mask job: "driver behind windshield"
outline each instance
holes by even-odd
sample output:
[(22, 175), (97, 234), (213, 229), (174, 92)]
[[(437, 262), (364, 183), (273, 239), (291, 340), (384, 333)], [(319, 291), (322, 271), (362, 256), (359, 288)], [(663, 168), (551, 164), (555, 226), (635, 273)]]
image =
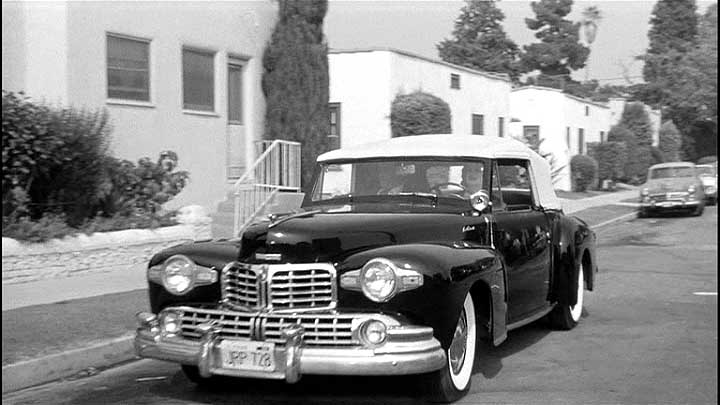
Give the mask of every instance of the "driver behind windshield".
[(438, 191), (437, 186), (448, 183), (449, 173), (449, 166), (431, 166), (426, 169), (425, 175), (428, 186), (428, 191)]
[(483, 182), (484, 168), (481, 163), (467, 163), (463, 166), (462, 175), (462, 185), (465, 189), (465, 196), (469, 197), (474, 194), (483, 189)]
[(379, 165), (378, 178), (380, 186), (376, 194), (380, 195), (395, 194), (402, 192), (404, 188), (403, 180), (402, 179), (398, 172), (398, 166), (392, 163), (383, 163)]

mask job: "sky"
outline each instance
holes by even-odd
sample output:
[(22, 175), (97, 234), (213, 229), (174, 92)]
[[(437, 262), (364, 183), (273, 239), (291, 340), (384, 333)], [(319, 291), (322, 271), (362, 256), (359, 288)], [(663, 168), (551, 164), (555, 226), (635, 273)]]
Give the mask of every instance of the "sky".
[[(439, 59), (436, 44), (451, 36), (455, 20), (464, 4), (463, 0), (403, 0), (385, 1), (363, 0), (330, 0), (324, 30), (331, 50), (376, 47), (388, 47), (408, 51), (432, 58)], [(575, 79), (584, 80), (586, 75), (591, 79), (596, 79), (602, 84), (625, 84), (642, 82), (642, 62), (635, 59), (637, 55), (643, 54), (648, 44), (647, 34), (651, 13), (656, 1), (630, 0), (588, 0), (575, 2), (569, 20), (580, 21), (582, 9), (592, 6), (598, 6), (604, 18), (600, 21), (596, 40), (592, 45), (588, 65), (589, 72), (583, 70), (573, 73)], [(505, 15), (504, 26), (506, 33), (520, 46), (535, 42), (534, 33), (525, 26), (525, 18), (534, 16), (530, 7), (530, 1), (504, 0), (497, 4)], [(703, 14), (712, 1), (698, 1), (698, 12)]]

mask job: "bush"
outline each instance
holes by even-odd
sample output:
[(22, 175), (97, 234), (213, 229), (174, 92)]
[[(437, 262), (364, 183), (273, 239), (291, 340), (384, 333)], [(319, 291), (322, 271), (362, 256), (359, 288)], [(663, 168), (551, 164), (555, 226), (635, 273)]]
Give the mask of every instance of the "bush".
[(431, 94), (425, 93), (421, 91), (417, 91), (406, 95), (398, 94), (392, 103), (390, 119), (392, 136), (397, 137), (426, 134), (440, 134), (451, 133), (451, 114), (449, 105), (441, 99)]
[(663, 153), (658, 147), (652, 146), (650, 149), (651, 157), (652, 159), (651, 164), (657, 164), (665, 162), (666, 160)]
[(623, 170), (627, 155), (625, 142), (608, 141), (608, 142), (588, 144), (589, 155), (595, 159), (598, 164), (598, 176), (599, 180), (610, 180), (615, 181), (624, 177)]
[(634, 133), (622, 124), (619, 124), (612, 127), (608, 134), (608, 141), (613, 142), (624, 142), (626, 153), (623, 165), (622, 175), (617, 179), (624, 181), (639, 184), (647, 174), (647, 170), (652, 163), (651, 150), (650, 145), (639, 144)]
[[(69, 108), (52, 108), (31, 103), (24, 95), (3, 91), (2, 122), (3, 142), (3, 217), (18, 209), (25, 211), (31, 218), (38, 219), (47, 211), (62, 211), (71, 225), (76, 225), (93, 214), (100, 197), (97, 192), (103, 180), (103, 164), (107, 151), (110, 133), (109, 116), (105, 110), (92, 111)], [(18, 187), (25, 191), (29, 200), (27, 206), (20, 206), (12, 197), (11, 189)]]
[(591, 184), (595, 181), (598, 169), (598, 164), (596, 160), (587, 155), (576, 155), (572, 157), (570, 164), (572, 176), (574, 181), (575, 191), (586, 191)]
[(108, 157), (105, 166), (105, 179), (103, 197), (100, 202), (100, 210), (103, 214), (111, 216), (117, 214), (126, 215), (133, 215), (139, 212), (151, 214), (158, 214), (161, 210), (161, 206), (182, 191), (188, 180), (189, 176), (187, 171), (173, 171), (177, 166), (178, 158), (176, 153), (171, 151), (161, 152), (157, 161), (153, 162), (147, 157), (139, 159), (137, 165), (129, 161)]
[(713, 155), (709, 156), (707, 156), (700, 158), (697, 162), (697, 164), (708, 164), (713, 163), (718, 161), (717, 156)]
[(671, 162), (680, 160), (680, 153), (682, 141), (682, 136), (672, 121), (667, 121), (661, 125), (659, 133), (659, 144), (658, 146), (665, 160)]

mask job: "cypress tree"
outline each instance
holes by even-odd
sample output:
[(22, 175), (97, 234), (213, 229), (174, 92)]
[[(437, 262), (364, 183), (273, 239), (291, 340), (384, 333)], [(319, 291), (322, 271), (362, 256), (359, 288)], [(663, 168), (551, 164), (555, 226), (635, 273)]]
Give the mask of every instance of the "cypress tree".
[(497, 8), (494, 1), (480, 0), (467, 0), (465, 5), (455, 23), (452, 39), (446, 39), (437, 45), (440, 58), (447, 62), (485, 71), (504, 73), (508, 74), (513, 81), (517, 81), (520, 74), (520, 67), (518, 63), (519, 51), (518, 47), (506, 34), (502, 26), (502, 22), (505, 17), (501, 10)]
[(323, 21), (327, 11), (327, 0), (279, 0), (279, 18), (263, 57), (263, 69), (262, 87), (266, 100), (265, 129), (264, 135), (265, 139), (280, 139), (302, 142), (302, 187), (305, 192), (311, 186), (312, 174), (317, 156), (329, 149), (328, 135), (330, 130), (329, 113), (329, 91), (328, 48), (322, 30)]

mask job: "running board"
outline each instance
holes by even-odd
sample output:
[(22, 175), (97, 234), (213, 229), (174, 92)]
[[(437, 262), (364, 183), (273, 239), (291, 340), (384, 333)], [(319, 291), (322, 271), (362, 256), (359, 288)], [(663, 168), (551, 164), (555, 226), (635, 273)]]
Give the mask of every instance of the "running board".
[(507, 325), (506, 329), (509, 331), (513, 330), (526, 325), (535, 321), (541, 318), (551, 312), (554, 308), (556, 304), (552, 303), (546, 308), (541, 310), (529, 317), (511, 324)]

